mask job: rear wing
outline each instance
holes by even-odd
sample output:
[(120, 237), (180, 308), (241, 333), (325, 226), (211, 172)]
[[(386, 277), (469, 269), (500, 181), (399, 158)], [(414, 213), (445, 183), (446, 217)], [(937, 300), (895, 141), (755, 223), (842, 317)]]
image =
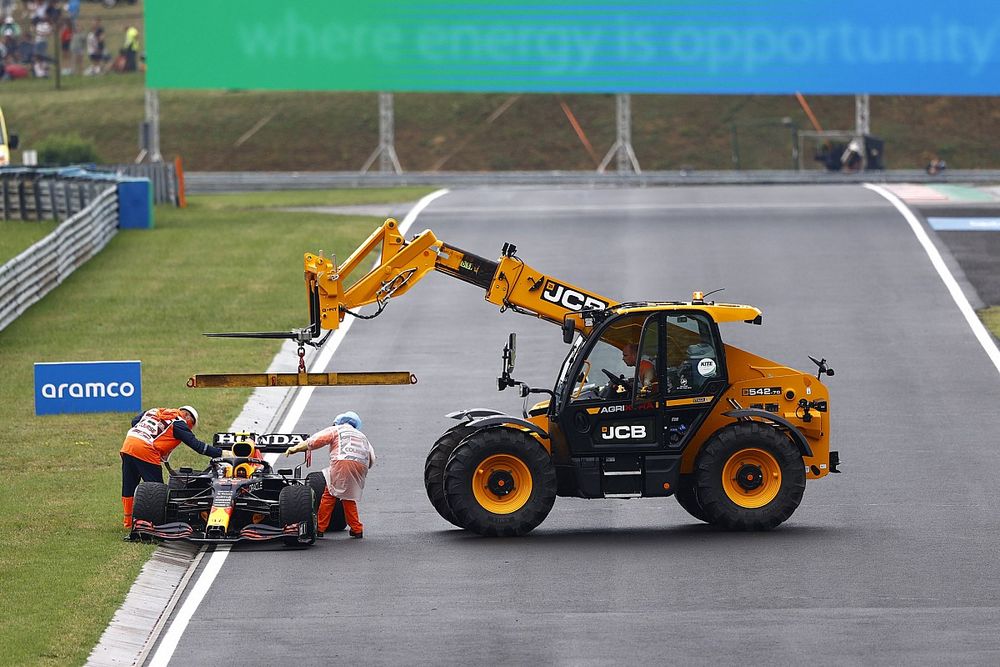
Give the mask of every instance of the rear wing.
[(262, 453), (284, 454), (287, 448), (301, 443), (310, 437), (309, 434), (283, 433), (259, 434), (247, 432), (226, 432), (214, 434), (213, 444), (217, 447), (231, 450), (237, 443), (248, 443), (253, 445)]

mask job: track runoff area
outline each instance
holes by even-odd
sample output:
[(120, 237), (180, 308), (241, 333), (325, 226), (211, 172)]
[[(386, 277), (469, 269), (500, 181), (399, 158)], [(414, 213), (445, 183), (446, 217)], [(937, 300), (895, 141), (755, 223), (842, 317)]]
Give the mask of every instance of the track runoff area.
[(995, 408), (1000, 397), (1000, 362), (994, 342), (982, 329), (932, 237), (898, 199), (874, 186), (764, 186), (613, 190), (484, 189), (443, 193), (407, 222), (411, 234), (427, 228), (457, 246), (490, 258), (508, 240), (529, 264), (585, 288), (619, 299), (672, 299), (725, 286), (718, 298), (761, 307), (764, 326), (726, 325), (725, 341), (799, 368), (811, 368), (807, 355), (827, 357), (838, 373), (830, 379), (833, 447), (841, 452), (844, 474), (809, 483), (802, 503), (792, 518), (771, 533), (726, 533), (696, 522), (671, 498), (624, 501), (559, 499), (543, 524), (522, 539), (487, 539), (453, 528), (427, 502), (422, 481), (424, 456), (449, 423), (443, 414), (462, 407), (493, 407), (515, 413), (521, 408), (515, 393), (494, 391), (507, 331), (518, 333), (517, 377), (535, 386), (551, 386), (565, 351), (558, 327), (510, 313), (498, 314), (474, 287), (440, 276), (426, 279), (374, 321), (358, 321), (330, 342), (311, 370), (359, 370), (406, 366), (421, 378), (414, 387), (320, 388), (303, 391), (279, 419), (282, 431), (311, 432), (326, 426), (343, 409), (359, 411), (379, 457), (359, 507), (367, 536), (362, 542), (332, 533), (307, 550), (244, 546), (208, 557), (150, 656), (149, 665), (229, 663), (237, 650), (244, 664), (276, 664), (293, 656), (302, 664), (515, 663), (567, 664), (688, 660), (709, 663), (755, 662), (996, 662), (1000, 656), (1000, 581), (992, 572), (1000, 536), (995, 479)]

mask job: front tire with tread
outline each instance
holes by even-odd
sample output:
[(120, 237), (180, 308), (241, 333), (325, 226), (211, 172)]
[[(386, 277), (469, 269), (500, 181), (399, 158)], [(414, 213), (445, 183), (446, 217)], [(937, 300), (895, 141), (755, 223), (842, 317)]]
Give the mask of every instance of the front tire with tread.
[(295, 523), (307, 523), (306, 542), (300, 542), (298, 537), (288, 536), (282, 538), (286, 546), (300, 546), (304, 544), (314, 544), (316, 537), (316, 511), (313, 505), (313, 491), (311, 486), (298, 484), (285, 487), (279, 492), (279, 511), (280, 523), (282, 527)]
[(700, 521), (708, 523), (705, 512), (697, 497), (694, 484), (694, 476), (690, 474), (681, 475), (674, 496), (683, 509), (689, 513), (694, 518)]
[[(444, 485), (448, 506), (463, 528), (484, 536), (519, 536), (530, 532), (544, 520), (553, 506), (556, 494), (556, 478), (550, 455), (539, 443), (525, 433), (504, 427), (484, 429), (469, 436), (456, 448), (447, 462), (444, 474)], [(515, 486), (506, 492), (518, 500), (507, 508), (503, 506), (508, 496), (497, 496), (493, 509), (505, 509), (503, 513), (490, 511), (480, 500), (490, 493), (486, 488), (474, 489), (475, 480), (485, 481), (483, 464), (492, 461), (506, 461), (511, 471), (503, 471), (504, 463), (497, 466), (498, 481), (509, 485), (515, 479)]]
[(439, 437), (432, 447), (426, 458), (424, 474), (425, 490), (432, 505), (441, 517), (459, 528), (464, 528), (447, 504), (444, 486), (444, 473), (447, 462), (456, 448), (467, 435), (474, 430), (462, 423), (451, 428)]
[[(773, 529), (788, 519), (800, 504), (805, 486), (805, 469), (801, 454), (791, 440), (771, 425), (751, 421), (732, 424), (715, 433), (704, 445), (696, 461), (694, 476), (695, 493), (709, 523), (731, 530), (759, 531)], [(744, 456), (751, 462), (750, 472), (764, 470), (757, 487), (743, 491), (735, 478), (729, 480), (725, 470), (734, 470)], [(762, 498), (771, 498), (761, 505)]]
[(134, 497), (133, 512), (133, 521), (138, 520), (148, 521), (155, 526), (166, 523), (167, 505), (169, 494), (169, 486), (163, 483), (142, 481), (136, 489)]

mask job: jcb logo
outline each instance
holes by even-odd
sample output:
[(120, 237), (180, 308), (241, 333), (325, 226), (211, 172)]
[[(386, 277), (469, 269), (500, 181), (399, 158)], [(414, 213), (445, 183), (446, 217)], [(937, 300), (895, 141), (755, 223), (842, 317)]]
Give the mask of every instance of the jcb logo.
[(547, 280), (542, 294), (542, 299), (564, 307), (572, 311), (576, 311), (596, 309), (606, 309), (609, 304), (586, 294), (558, 283), (552, 280)]
[(625, 425), (606, 427), (602, 427), (601, 432), (602, 439), (609, 440), (617, 440), (642, 439), (646, 437), (646, 429), (645, 425), (638, 424), (634, 425)]

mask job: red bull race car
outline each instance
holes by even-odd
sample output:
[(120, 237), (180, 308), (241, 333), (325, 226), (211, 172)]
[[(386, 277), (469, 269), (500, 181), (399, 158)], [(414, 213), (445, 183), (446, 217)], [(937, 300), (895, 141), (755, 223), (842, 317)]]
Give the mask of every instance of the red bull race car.
[(170, 483), (142, 482), (136, 489), (133, 513), (133, 537), (221, 544), (254, 541), (282, 540), (286, 546), (309, 546), (315, 542), (317, 535), (317, 508), (326, 484), (322, 472), (313, 472), (302, 478), (302, 467), (275, 470), (264, 458), (265, 453), (283, 453), (287, 447), (301, 442), (309, 436), (301, 434), (216, 433), (213, 443), (224, 450), (224, 456), (212, 459), (206, 469), (199, 471), (182, 467), (175, 471), (167, 462)]

